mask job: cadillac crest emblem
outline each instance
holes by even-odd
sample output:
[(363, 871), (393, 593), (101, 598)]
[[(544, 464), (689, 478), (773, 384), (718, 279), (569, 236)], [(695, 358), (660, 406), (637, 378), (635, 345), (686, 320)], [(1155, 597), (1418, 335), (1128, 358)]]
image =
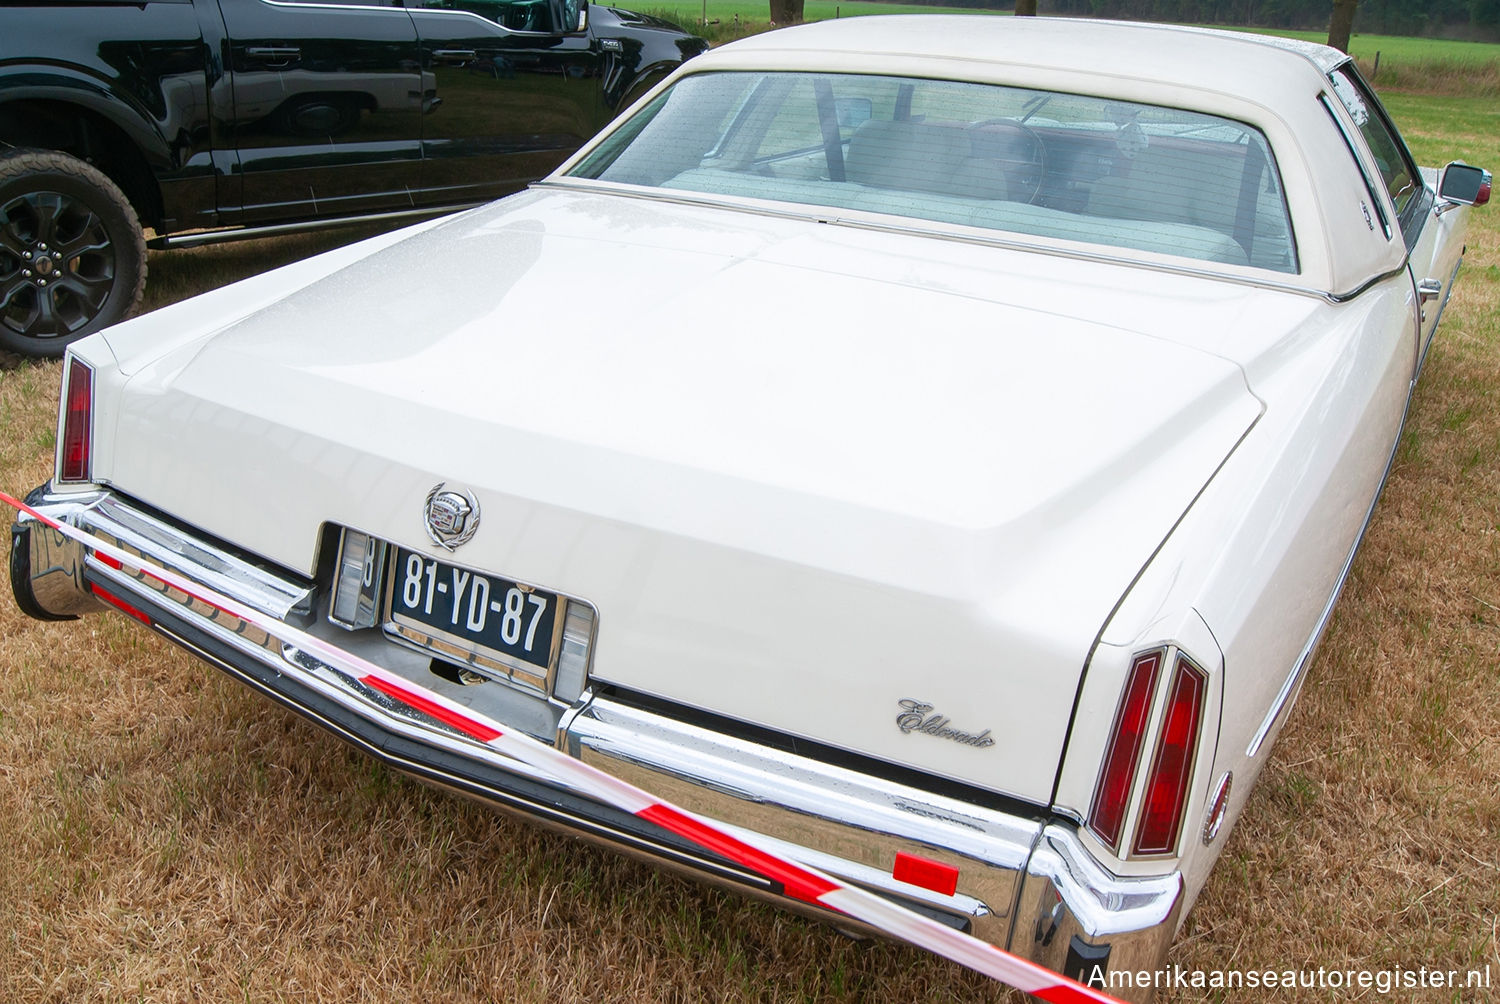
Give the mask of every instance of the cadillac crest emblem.
[(480, 517), (479, 503), (473, 494), (468, 492), (445, 491), (446, 481), (434, 487), (427, 495), (424, 513), (424, 524), (429, 538), (435, 543), (449, 551), (453, 551), (473, 537), (478, 528)]

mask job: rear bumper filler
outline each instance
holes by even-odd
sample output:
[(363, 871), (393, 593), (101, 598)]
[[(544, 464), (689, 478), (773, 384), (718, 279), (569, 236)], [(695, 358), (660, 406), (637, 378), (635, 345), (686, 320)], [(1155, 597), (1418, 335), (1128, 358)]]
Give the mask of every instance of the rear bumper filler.
[[(1108, 957), (1108, 969), (1143, 969), (1158, 966), (1175, 931), (1182, 903), (1181, 875), (1117, 877), (1091, 858), (1068, 823), (1004, 812), (756, 743), (588, 691), (563, 717), (555, 742), (571, 754), (705, 816), (773, 838), (788, 854), (1077, 979), (1078, 960)], [(829, 915), (781, 897), (777, 884), (629, 814), (572, 791), (547, 776), (389, 699), (313, 656), (149, 578), (116, 568), (24, 514), (11, 530), (10, 579), (22, 611), (43, 619), (67, 618), (103, 608), (96, 597), (100, 589), (145, 615), (153, 630), (228, 674), (401, 771), (643, 859), (831, 920)], [(304, 629), (316, 621), (318, 597), (312, 585), (243, 558), (203, 536), (185, 531), (111, 491), (55, 492), (46, 484), (27, 499), (31, 507)], [(904, 851), (958, 867), (958, 889), (951, 895), (911, 886), (891, 877), (894, 855)]]

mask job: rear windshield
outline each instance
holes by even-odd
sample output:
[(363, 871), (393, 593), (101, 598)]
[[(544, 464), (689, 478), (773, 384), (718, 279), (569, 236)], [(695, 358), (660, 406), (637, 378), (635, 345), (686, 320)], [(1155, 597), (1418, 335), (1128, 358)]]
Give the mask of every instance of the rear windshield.
[(1146, 251), (1295, 273), (1296, 253), (1278, 172), (1264, 135), (1243, 123), (1190, 111), (1080, 95), (972, 83), (852, 74), (721, 72), (687, 75), (636, 115), (568, 173), (573, 176), (674, 191), (853, 210)]

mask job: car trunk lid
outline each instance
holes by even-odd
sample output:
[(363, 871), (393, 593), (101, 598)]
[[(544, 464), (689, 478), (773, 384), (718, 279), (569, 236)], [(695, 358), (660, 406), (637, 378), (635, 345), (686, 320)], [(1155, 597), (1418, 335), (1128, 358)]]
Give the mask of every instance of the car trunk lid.
[[(727, 229), (699, 211), (635, 212), (616, 219), (603, 218), (494, 212), (425, 232), (142, 369), (130, 381), (105, 475), (122, 490), (265, 557), (310, 574), (324, 523), (352, 526), (435, 556), (591, 601), (599, 614), (594, 680), (1041, 803), (1049, 798), (1081, 674), (1098, 631), (1143, 564), (1260, 412), (1236, 365), (1199, 350), (1077, 317), (1051, 305), (1002, 302), (958, 281), (947, 289), (894, 266), (831, 269), (830, 229), (778, 220)], [(472, 541), (452, 556), (430, 545), (423, 527), (423, 500), (439, 481), (475, 493), (484, 522)], [(1006, 257), (988, 248), (999, 287)]]

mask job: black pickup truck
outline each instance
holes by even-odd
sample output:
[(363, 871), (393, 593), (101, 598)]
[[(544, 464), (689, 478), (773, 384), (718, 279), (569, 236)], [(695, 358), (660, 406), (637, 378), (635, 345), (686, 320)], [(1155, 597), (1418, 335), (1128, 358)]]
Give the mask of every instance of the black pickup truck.
[(707, 43), (659, 19), (572, 0), (0, 0), (0, 348), (29, 355), (59, 356), (67, 343), (124, 317), (139, 299), (146, 278), (145, 248), (170, 248), (375, 219), (399, 220), (477, 204), (515, 190), (548, 173), (620, 110)]

